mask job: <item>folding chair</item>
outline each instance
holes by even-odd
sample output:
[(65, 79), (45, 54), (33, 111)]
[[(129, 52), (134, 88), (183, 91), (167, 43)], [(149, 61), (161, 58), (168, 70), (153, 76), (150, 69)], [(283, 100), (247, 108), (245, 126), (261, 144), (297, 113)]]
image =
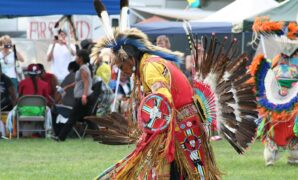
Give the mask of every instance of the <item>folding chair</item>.
[[(19, 140), (19, 136), (20, 132), (44, 132), (46, 137), (46, 130), (44, 126), (44, 123), (46, 119), (46, 100), (43, 96), (35, 95), (26, 95), (28, 96), (23, 96), (18, 100), (17, 105), (16, 115), (17, 127), (17, 137)], [(43, 123), (43, 124), (42, 128), (38, 128), (26, 129), (21, 128), (20, 123), (23, 123), (21, 122), (26, 122)], [(32, 113), (32, 116), (22, 111), (22, 108), (26, 106), (32, 110), (32, 112), (35, 107), (40, 109), (44, 108), (44, 110), (37, 114)]]

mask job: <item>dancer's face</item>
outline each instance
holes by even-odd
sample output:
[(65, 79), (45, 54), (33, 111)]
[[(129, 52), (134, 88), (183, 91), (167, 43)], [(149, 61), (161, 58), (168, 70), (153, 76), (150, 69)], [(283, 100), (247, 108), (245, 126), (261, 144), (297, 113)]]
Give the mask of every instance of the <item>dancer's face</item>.
[(134, 60), (132, 59), (129, 59), (125, 60), (121, 62), (117, 62), (116, 64), (119, 69), (128, 76), (131, 76), (133, 72), (134, 62)]

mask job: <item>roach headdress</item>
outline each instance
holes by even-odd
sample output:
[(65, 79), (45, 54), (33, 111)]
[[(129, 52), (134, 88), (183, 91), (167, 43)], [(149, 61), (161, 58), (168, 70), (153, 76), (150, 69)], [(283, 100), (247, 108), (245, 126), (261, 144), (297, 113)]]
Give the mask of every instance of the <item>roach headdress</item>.
[(159, 56), (167, 60), (175, 62), (179, 62), (181, 58), (181, 54), (173, 52), (169, 50), (155, 46), (149, 41), (147, 35), (141, 31), (135, 28), (128, 28), (127, 21), (127, 11), (128, 1), (121, 1), (120, 6), (121, 4), (121, 10), (120, 27), (113, 30), (110, 25), (108, 20), (108, 16), (106, 10), (104, 6), (100, 0), (95, 0), (94, 3), (97, 13), (101, 20), (105, 30), (106, 36), (107, 37), (100, 39), (92, 50), (91, 58), (94, 60), (98, 58), (98, 55), (102, 48), (110, 48), (118, 60), (124, 60), (128, 57), (126, 53), (123, 48), (124, 45), (129, 45), (133, 46), (142, 52), (151, 54)]

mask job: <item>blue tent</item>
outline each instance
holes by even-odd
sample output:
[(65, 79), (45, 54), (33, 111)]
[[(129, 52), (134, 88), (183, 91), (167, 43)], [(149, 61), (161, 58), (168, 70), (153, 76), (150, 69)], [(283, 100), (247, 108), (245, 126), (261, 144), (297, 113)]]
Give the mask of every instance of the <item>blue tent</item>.
[[(136, 24), (132, 26), (135, 27), (141, 30), (147, 34), (152, 35), (164, 34), (168, 35), (173, 34), (177, 35), (178, 34), (185, 34), (185, 32), (183, 28), (183, 23), (181, 22), (155, 22), (151, 23), (146, 23)], [(197, 33), (201, 34), (208, 33), (231, 33), (232, 28), (232, 24), (230, 23), (226, 23), (222, 22), (218, 23), (210, 22), (192, 22), (194, 23), (190, 23), (192, 28), (193, 33)]]
[[(93, 6), (93, 0), (0, 0), (0, 16), (33, 16), (54, 15), (96, 15), (96, 12)], [(109, 14), (119, 14), (120, 8), (120, 0), (102, 0), (106, 7)]]

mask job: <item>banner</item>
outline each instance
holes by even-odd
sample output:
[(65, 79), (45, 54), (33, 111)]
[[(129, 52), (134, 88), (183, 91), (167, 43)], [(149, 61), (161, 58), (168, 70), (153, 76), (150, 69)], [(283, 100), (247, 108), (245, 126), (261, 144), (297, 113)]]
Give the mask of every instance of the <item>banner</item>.
[[(55, 24), (62, 16), (45, 16), (41, 17), (28, 17), (27, 39), (34, 40), (50, 40), (54, 38), (55, 30), (54, 28)], [(76, 29), (77, 36), (79, 40), (85, 39), (88, 38), (92, 38), (93, 30), (93, 17), (91, 16), (73, 16), (75, 29)], [(68, 21), (64, 21), (59, 24), (63, 23), (62, 24), (63, 30), (66, 30), (68, 39), (74, 39), (74, 35), (71, 27)]]

